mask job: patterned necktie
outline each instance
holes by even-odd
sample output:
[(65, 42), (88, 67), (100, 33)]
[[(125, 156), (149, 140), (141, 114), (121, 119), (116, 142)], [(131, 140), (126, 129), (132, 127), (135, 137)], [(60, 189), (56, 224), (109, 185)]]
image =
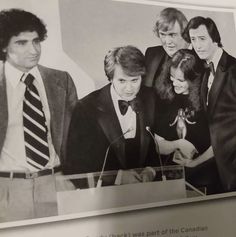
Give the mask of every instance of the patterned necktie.
[(47, 129), (45, 116), (43, 111), (42, 104), (37, 88), (33, 84), (34, 77), (30, 74), (28, 74), (24, 81), (26, 88), (24, 96), (23, 107), (23, 123), (24, 131), (25, 147), (27, 163), (39, 170), (43, 169), (49, 160), (49, 150), (47, 138)]
[(131, 107), (133, 110), (134, 111), (137, 113), (138, 113), (138, 108), (137, 99), (134, 99), (130, 101), (120, 100), (118, 100), (119, 108), (122, 115), (125, 115), (127, 111), (129, 106), (131, 106)]

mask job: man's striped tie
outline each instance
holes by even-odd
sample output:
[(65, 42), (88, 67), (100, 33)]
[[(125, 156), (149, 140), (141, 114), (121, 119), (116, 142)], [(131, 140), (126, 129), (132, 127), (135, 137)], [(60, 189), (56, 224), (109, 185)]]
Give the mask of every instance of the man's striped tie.
[(47, 134), (48, 130), (47, 129), (45, 115), (43, 111), (42, 104), (37, 88), (33, 84), (34, 77), (30, 74), (28, 74), (24, 81), (26, 88), (24, 96), (23, 107), (23, 120), (24, 134), (26, 155), (27, 163), (39, 170), (43, 169), (49, 160), (49, 149), (48, 145)]

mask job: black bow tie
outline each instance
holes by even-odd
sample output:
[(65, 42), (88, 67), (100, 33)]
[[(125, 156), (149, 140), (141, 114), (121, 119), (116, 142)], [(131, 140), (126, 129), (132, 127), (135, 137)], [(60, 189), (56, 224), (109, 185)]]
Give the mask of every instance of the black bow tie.
[(137, 99), (134, 99), (130, 101), (120, 100), (118, 100), (119, 108), (122, 115), (125, 115), (127, 111), (129, 106), (131, 106), (131, 107), (133, 110), (134, 111), (137, 113), (138, 112), (138, 108)]
[(205, 68), (209, 69), (213, 76), (215, 76), (215, 70), (213, 62), (208, 63), (210, 64), (206, 63), (204, 64)]

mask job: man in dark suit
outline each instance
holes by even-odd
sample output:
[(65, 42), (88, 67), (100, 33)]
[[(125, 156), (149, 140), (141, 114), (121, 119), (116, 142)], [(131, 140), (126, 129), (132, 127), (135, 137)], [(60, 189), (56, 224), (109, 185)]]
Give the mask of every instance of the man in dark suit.
[(64, 163), (65, 157), (65, 144), (72, 111), (77, 101), (77, 95), (75, 87), (69, 73), (47, 68), (38, 64), (41, 53), (41, 43), (46, 37), (47, 30), (44, 24), (38, 17), (31, 13), (18, 9), (8, 9), (0, 12), (0, 57), (1, 61), (0, 70), (0, 194), (1, 198), (0, 205), (0, 221), (8, 221), (38, 217), (57, 215), (57, 209), (55, 183), (54, 173), (60, 172), (60, 166)]
[(212, 19), (198, 16), (199, 17), (192, 18), (185, 29), (183, 36), (188, 42), (191, 42), (194, 49), (200, 58), (205, 61), (207, 68), (203, 78), (201, 89), (201, 97), (203, 101), (204, 107), (207, 114), (210, 128), (211, 141), (222, 183), (225, 191), (236, 191), (236, 105), (236, 59), (223, 50), (220, 35), (216, 25)]
[(161, 46), (148, 47), (145, 53), (145, 57), (147, 72), (143, 80), (143, 84), (149, 87), (154, 87), (156, 82), (158, 83), (158, 78), (162, 70), (165, 66), (170, 58), (174, 53), (180, 49), (188, 47), (188, 43), (182, 38), (182, 33), (184, 29), (188, 22), (186, 18), (182, 12), (174, 8), (166, 8), (162, 10), (156, 22), (155, 26), (154, 31), (161, 42)]
[[(114, 183), (119, 184), (132, 183), (150, 181), (155, 177), (155, 171), (150, 167), (159, 165), (159, 161), (154, 142), (149, 132), (155, 132), (156, 112), (156, 96), (153, 89), (141, 85), (142, 77), (145, 73), (145, 59), (140, 50), (132, 46), (116, 47), (109, 51), (105, 58), (104, 63), (105, 72), (110, 83), (104, 87), (98, 90), (93, 92), (79, 101), (73, 113), (68, 138), (66, 170), (64, 170), (66, 174), (95, 172), (105, 170), (119, 170)], [(191, 152), (194, 148), (192, 145), (182, 139), (175, 141), (168, 149), (169, 153), (178, 148), (186, 154)], [(160, 148), (161, 152), (167, 152), (163, 144)], [(141, 168), (140, 172), (135, 171), (134, 168)]]
[[(119, 170), (118, 175), (121, 184), (128, 183), (133, 183), (152, 180), (155, 176), (155, 172), (150, 166), (158, 165), (158, 159), (153, 141), (146, 129), (148, 126), (152, 131), (155, 126), (155, 108), (156, 110), (155, 95), (151, 88), (141, 87), (141, 78), (145, 73), (145, 66), (144, 55), (136, 48), (131, 46), (113, 48), (106, 56), (104, 62), (105, 71), (110, 83), (101, 89), (93, 92), (78, 102), (73, 114), (68, 137), (67, 158), (67, 166), (66, 173), (83, 173), (101, 171), (104, 163), (105, 163), (105, 170)], [(144, 168), (140, 173), (136, 172), (133, 168)], [(108, 152), (106, 161), (104, 161), (106, 156), (106, 152)]]

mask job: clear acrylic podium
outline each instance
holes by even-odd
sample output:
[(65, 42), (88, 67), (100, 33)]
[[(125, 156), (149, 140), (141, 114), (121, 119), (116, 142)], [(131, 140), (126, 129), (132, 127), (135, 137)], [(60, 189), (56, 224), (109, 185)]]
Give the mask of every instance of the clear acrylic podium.
[[(63, 176), (57, 176), (57, 183), (61, 180), (66, 180), (74, 185), (68, 185), (68, 188), (61, 190), (57, 190), (58, 215), (67, 214), (78, 213), (82, 216), (88, 216), (95, 215), (99, 213), (119, 212), (120, 211), (131, 210), (150, 207), (156, 203), (167, 205), (169, 200), (179, 200), (187, 197), (186, 192), (184, 168), (178, 165), (166, 166), (161, 169), (160, 167), (154, 167), (156, 174), (155, 180), (151, 182), (120, 185), (114, 185), (114, 181), (118, 171), (105, 171), (102, 176), (102, 187), (96, 187), (100, 174), (99, 172), (95, 173), (80, 174)], [(137, 173), (141, 171), (141, 169), (136, 169)], [(165, 180), (161, 177), (164, 173)]]

